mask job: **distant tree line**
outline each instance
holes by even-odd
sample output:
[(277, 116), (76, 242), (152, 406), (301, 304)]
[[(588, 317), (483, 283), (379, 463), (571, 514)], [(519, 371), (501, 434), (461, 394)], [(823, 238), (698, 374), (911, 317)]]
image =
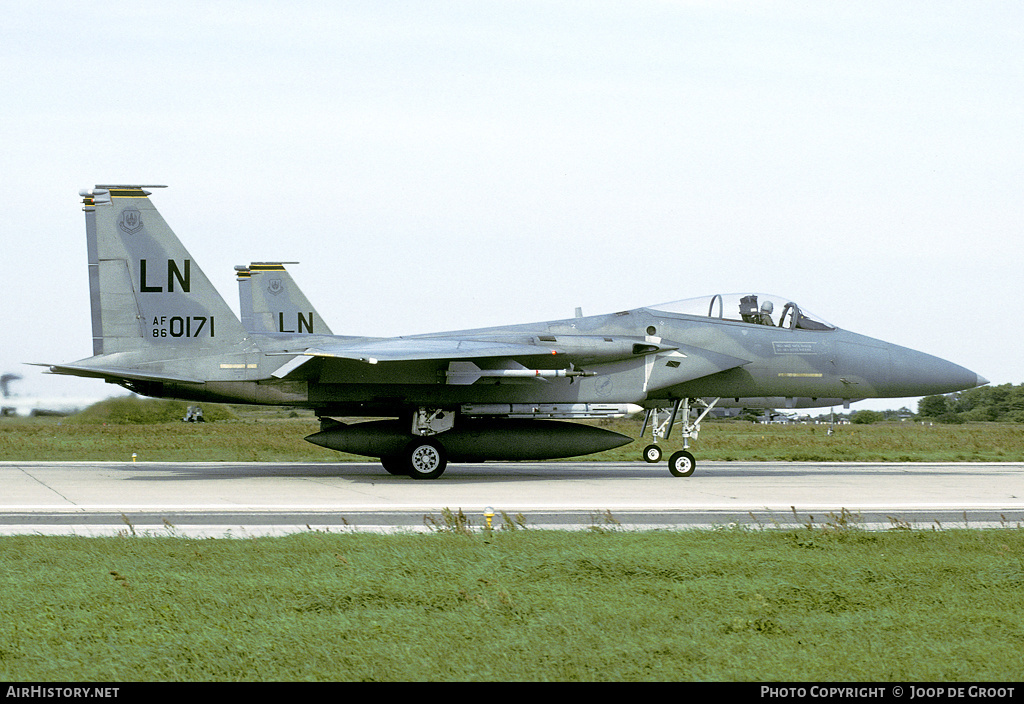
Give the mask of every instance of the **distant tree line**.
[[(919, 400), (916, 416), (908, 407), (883, 411), (861, 410), (846, 414), (841, 413), (820, 415), (815, 418), (818, 422), (846, 419), (855, 424), (870, 424), (886, 421), (905, 421), (911, 419), (953, 424), (977, 421), (1024, 423), (1024, 385), (1003, 384), (996, 386), (990, 385), (948, 394), (927, 396)], [(763, 410), (744, 409), (737, 419), (756, 422), (762, 418)]]
[(918, 417), (944, 423), (961, 423), (969, 421), (1024, 422), (1024, 385), (1003, 384), (996, 386), (985, 386), (949, 394), (928, 396), (921, 399), (918, 404)]

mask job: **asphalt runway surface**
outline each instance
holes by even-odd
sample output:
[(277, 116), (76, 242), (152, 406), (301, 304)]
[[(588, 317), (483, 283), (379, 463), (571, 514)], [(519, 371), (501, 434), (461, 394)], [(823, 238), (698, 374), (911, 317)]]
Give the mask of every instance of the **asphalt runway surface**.
[(758, 528), (855, 525), (868, 529), (914, 528), (919, 529), (1024, 527), (1024, 463), (883, 463), (699, 462), (696, 473), (688, 478), (671, 477), (664, 463), (550, 462), (452, 464), (438, 480), (422, 481), (387, 474), (377, 463), (296, 463), (0, 462), (0, 534), (169, 535), (192, 537), (247, 537), (309, 531), (423, 531), (443, 522), (443, 510), (462, 511), (473, 527), (483, 526), (485, 507), (493, 507), (495, 528), (518, 517), (527, 528), (586, 529), (594, 528), (655, 529), (718, 528), (742, 525)]

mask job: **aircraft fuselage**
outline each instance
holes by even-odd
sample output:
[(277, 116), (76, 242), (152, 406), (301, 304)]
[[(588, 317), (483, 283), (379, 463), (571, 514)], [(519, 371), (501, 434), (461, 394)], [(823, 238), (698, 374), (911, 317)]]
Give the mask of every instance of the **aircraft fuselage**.
[[(460, 331), (436, 336), (536, 345), (537, 355), (516, 358), (529, 369), (582, 369), (592, 376), (547, 379), (533, 378), (483, 378), (466, 386), (448, 383), (448, 359), (396, 363), (383, 361), (373, 364), (350, 359), (310, 360), (299, 377), (275, 378), (270, 374), (293, 354), (319, 341), (315, 336), (252, 335), (252, 344), (232, 355), (192, 359), (192, 367), (208, 378), (204, 384), (128, 381), (129, 388), (151, 395), (190, 400), (287, 405), (320, 409), (325, 415), (376, 416), (409, 411), (423, 406), (456, 408), (465, 404), (629, 403), (650, 406), (678, 398), (802, 397), (829, 406), (850, 398), (926, 395), (976, 385), (978, 376), (963, 367), (920, 352), (841, 329), (807, 330), (752, 325), (742, 322), (663, 313), (645, 308), (614, 314), (508, 327)], [(715, 373), (716, 355), (739, 360), (745, 363)], [(143, 361), (139, 368), (153, 368), (157, 363)], [(696, 365), (707, 374), (694, 375)], [(647, 351), (654, 344), (664, 351)], [(435, 336), (416, 336), (426, 341)]]

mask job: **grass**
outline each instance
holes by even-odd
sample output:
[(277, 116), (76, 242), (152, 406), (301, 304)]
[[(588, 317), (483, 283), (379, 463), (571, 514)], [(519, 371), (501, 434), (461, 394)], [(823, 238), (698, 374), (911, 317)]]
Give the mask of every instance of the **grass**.
[(131, 424), (81, 424), (50, 418), (33, 419), (6, 419), (0, 422), (0, 460), (79, 461), (131, 461), (133, 452), (139, 461), (282, 461), (325, 462), (360, 459), (353, 456), (347, 456), (304, 442), (303, 437), (320, 429), (313, 418), (296, 419), (276, 418), (213, 422), (195, 424), (176, 421), (143, 425)]
[(148, 537), (0, 537), (0, 679), (10, 681), (355, 681), (522, 680), (583, 681), (709, 680), (714, 681), (1017, 681), (1024, 667), (1024, 529), (866, 532), (844, 522), (792, 531), (728, 529), (710, 531), (628, 532), (601, 525), (588, 532), (516, 530), (483, 531), (447, 516), (433, 533), (388, 535), (306, 533), (282, 538), (212, 540)]
[[(140, 461), (275, 461), (328, 462), (366, 460), (306, 443), (302, 438), (320, 429), (311, 411), (234, 407), (225, 410), (204, 406), (207, 418), (224, 418), (200, 424), (179, 422), (186, 404), (163, 410), (165, 420), (158, 422), (127, 422), (119, 410), (117, 415), (92, 414), (67, 418), (0, 418), (0, 460), (129, 461), (134, 452)], [(830, 437), (824, 425), (763, 425), (734, 421), (706, 421), (691, 448), (700, 460), (799, 461), (1024, 461), (1024, 424), (979, 422), (959, 425), (924, 425), (912, 422), (838, 426)], [(617, 449), (587, 457), (594, 460), (637, 461), (649, 436)], [(597, 422), (613, 430), (639, 439), (641, 418)], [(677, 432), (663, 447), (666, 454), (683, 446)]]

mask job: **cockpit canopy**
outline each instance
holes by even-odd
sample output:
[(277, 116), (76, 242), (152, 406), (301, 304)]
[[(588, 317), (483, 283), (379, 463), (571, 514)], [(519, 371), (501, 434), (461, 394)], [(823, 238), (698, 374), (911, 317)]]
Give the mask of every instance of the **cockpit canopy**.
[(718, 294), (650, 306), (651, 311), (713, 318), (730, 321), (802, 330), (823, 331), (834, 330), (835, 326), (784, 298), (768, 294)]

